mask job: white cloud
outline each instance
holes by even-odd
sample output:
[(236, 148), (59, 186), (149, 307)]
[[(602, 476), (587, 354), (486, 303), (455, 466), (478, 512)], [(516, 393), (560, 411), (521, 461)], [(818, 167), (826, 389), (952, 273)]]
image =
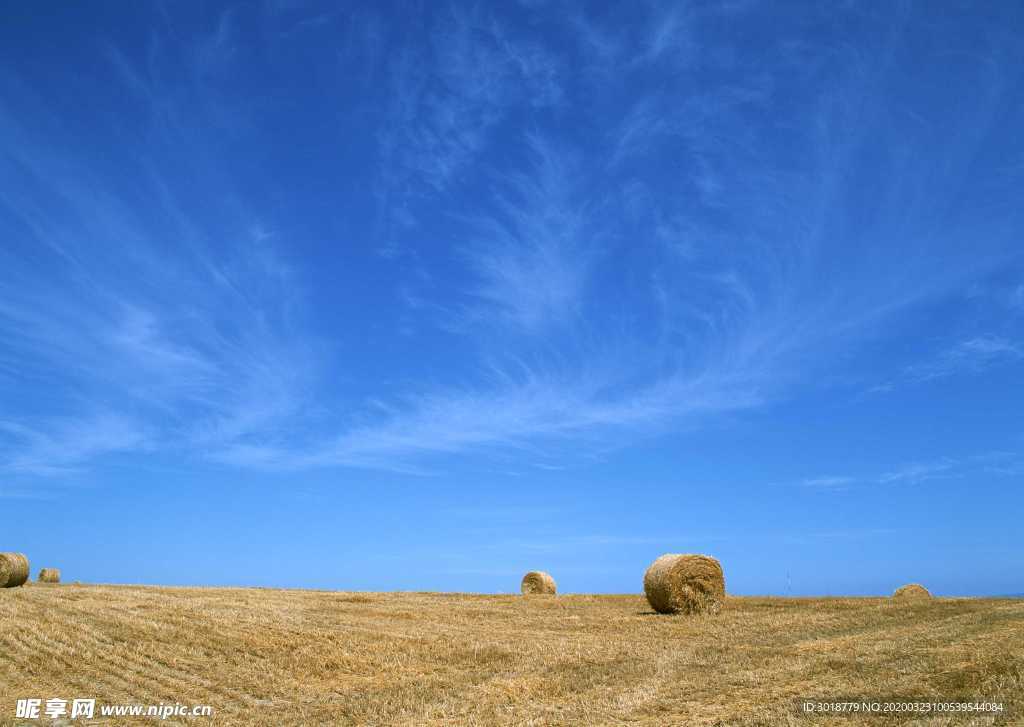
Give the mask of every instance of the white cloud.
[(960, 479), (982, 475), (1002, 477), (1020, 475), (1024, 470), (1024, 460), (1018, 451), (993, 451), (956, 458), (944, 457), (931, 460), (904, 463), (880, 474), (859, 476), (843, 476), (829, 475), (803, 479), (799, 485), (824, 489), (844, 489), (849, 485), (868, 486), (873, 485), (915, 485), (935, 480)]
[(472, 163), (490, 146), (493, 129), (515, 108), (525, 106), (544, 108), (560, 103), (562, 96), (560, 60), (541, 45), (513, 37), (497, 19), (483, 11), (451, 8), (437, 21), (426, 47), (410, 47), (392, 63), (392, 101), (385, 124), (378, 136), (382, 164), (377, 194), (385, 224), (383, 250), (392, 255), (399, 249), (394, 235), (415, 225), (416, 216), (411, 208), (420, 199), (432, 199), (473, 175)]
[(1024, 358), (1024, 347), (1013, 341), (999, 336), (983, 335), (965, 340), (942, 352), (931, 361), (907, 367), (903, 372), (910, 381), (927, 381), (951, 376), (963, 373), (978, 373), (997, 365), (1019, 361)]
[(653, 5), (655, 12), (651, 15), (647, 31), (640, 47), (640, 52), (631, 60), (634, 65), (642, 65), (658, 62), (664, 62), (676, 67), (682, 67), (691, 63), (699, 47), (693, 37), (694, 17), (686, 15), (678, 4), (663, 5), (659, 3)]
[[(408, 42), (393, 57), (386, 115), (376, 140), (382, 163), (376, 190), (385, 222), (384, 247), (395, 267), (439, 253), (443, 275), (406, 275), (397, 286), (416, 323), (447, 317), (463, 336), (456, 374), (396, 389), (383, 406), (335, 400), (314, 333), (302, 324), (301, 280), (273, 252), (289, 238), (237, 196), (217, 163), (218, 131), (259, 115), (233, 113), (217, 87), (246, 53), (241, 27), (229, 11), (183, 51), (186, 63), (162, 55), (156, 43), (145, 66), (112, 49), (109, 60), (151, 117), (146, 147), (135, 150), (146, 173), (130, 176), (127, 190), (60, 145), (60, 124), (31, 107), (32, 129), (0, 111), (0, 160), (27, 182), (0, 187), (0, 202), (27, 232), (25, 249), (1, 249), (0, 378), (6, 385), (62, 388), (40, 399), (53, 408), (6, 422), (5, 467), (25, 472), (60, 472), (111, 453), (161, 446), (247, 467), (288, 468), (356, 466), (425, 473), (425, 457), (500, 450), (533, 454), (547, 447), (612, 446), (663, 427), (760, 404), (795, 390), (902, 311), (975, 276), (1000, 258), (1000, 228), (980, 230), (978, 244), (967, 245), (963, 231), (936, 230), (932, 210), (952, 194), (937, 183), (963, 169), (952, 150), (911, 144), (925, 160), (881, 155), (903, 131), (877, 81), (899, 48), (895, 40), (864, 53), (837, 47), (809, 69), (814, 51), (781, 38), (763, 53), (740, 57), (741, 34), (716, 39), (715, 55), (702, 54), (699, 19), (675, 8), (658, 8), (621, 28), (613, 14), (577, 18), (584, 66), (602, 69), (601, 83), (576, 78), (544, 33), (521, 36), (489, 9), (451, 9), (427, 24), (427, 43)], [(977, 335), (904, 375), (924, 381), (1022, 359), (1024, 349), (1012, 338)], [(969, 158), (1000, 99), (995, 93), (970, 103), (959, 154)], [(919, 482), (954, 473), (952, 463), (909, 464), (875, 478), (879, 483)], [(874, 187), (858, 176), (860, 160), (880, 157), (900, 170)], [(149, 154), (169, 148), (185, 172), (175, 180)], [(841, 488), (855, 479), (832, 474), (803, 481), (808, 487)], [(447, 235), (439, 247), (422, 224), (427, 213)], [(187, 201), (192, 193), (219, 202), (199, 215)], [(370, 22), (360, 43), (376, 45), (380, 29)], [(164, 79), (181, 64), (186, 78), (176, 86)], [(787, 106), (768, 108), (780, 88)], [(861, 227), (866, 198), (873, 226)], [(676, 63), (657, 79), (643, 74)], [(406, 255), (402, 244), (423, 246)], [(788, 52), (800, 62), (779, 63)]]
[(472, 292), (484, 306), (469, 309), (468, 318), (493, 322), (495, 315), (529, 332), (540, 332), (550, 323), (571, 319), (581, 312), (588, 277), (596, 248), (593, 228), (588, 226), (586, 211), (576, 196), (574, 176), (578, 171), (544, 141), (534, 137), (529, 140), (534, 156), (533, 172), (512, 177), (494, 215), (474, 217), (471, 221), (477, 240), (464, 251), (479, 284)]
[(644, 432), (670, 421), (684, 422), (688, 418), (746, 408), (761, 403), (756, 390), (734, 380), (716, 380), (712, 376), (675, 374), (641, 387), (605, 378), (605, 372), (576, 372), (560, 375), (549, 372), (528, 372), (517, 379), (511, 374), (500, 376), (490, 386), (476, 390), (450, 390), (416, 398), (395, 408), (387, 419), (349, 429), (332, 440), (318, 444), (295, 447), (232, 445), (214, 454), (218, 459), (235, 464), (288, 469), (333, 466), (369, 467), (423, 473), (417, 462), (428, 456), (494, 451), (537, 452), (560, 441), (572, 441), (576, 452), (585, 451), (587, 442), (607, 448), (625, 431)]
[(36, 475), (47, 476), (68, 474), (100, 457), (116, 453), (135, 452), (148, 448), (153, 442), (144, 424), (117, 414), (103, 413), (81, 419), (66, 417), (42, 422), (38, 429), (13, 421), (0, 421), (0, 471), (21, 475)]
[(1024, 284), (1020, 284), (1014, 288), (1010, 295), (1010, 304), (1015, 310), (1024, 311)]
[[(24, 184), (0, 186), (0, 207), (26, 231), (0, 250), (0, 336), (6, 344), (0, 358), (0, 381), (10, 402), (23, 390), (33, 392), (32, 404), (9, 409), (0, 439), (0, 469), (25, 474), (67, 473), (109, 454), (155, 449), (195, 451), (236, 442), (277, 437), (282, 430), (302, 430), (295, 420), (309, 405), (309, 389), (316, 370), (315, 340), (296, 324), (296, 299), (301, 296), (301, 283), (274, 251), (274, 235), (253, 215), (233, 215), (235, 204), (206, 229), (197, 226), (180, 201), (192, 191), (170, 184), (156, 171), (133, 179), (140, 202), (110, 181), (96, 179), (94, 170), (71, 152), (62, 157), (47, 131), (54, 120), (45, 108), (32, 108), (38, 128), (29, 128), (0, 112), (2, 150), (17, 163)], [(215, 165), (194, 149), (184, 157)], [(166, 140), (167, 129), (158, 124), (156, 138)], [(205, 178), (200, 175), (188, 184), (201, 189)], [(224, 235), (212, 243), (210, 228)], [(46, 199), (46, 215), (38, 206)]]
[(944, 458), (937, 461), (909, 463), (879, 476), (878, 481), (883, 484), (896, 483), (918, 484), (927, 481), (937, 479), (944, 479), (959, 476), (953, 471), (957, 464), (955, 460)]
[(804, 479), (801, 484), (808, 487), (827, 489), (839, 489), (856, 482), (856, 478), (848, 476), (840, 476), (831, 475)]

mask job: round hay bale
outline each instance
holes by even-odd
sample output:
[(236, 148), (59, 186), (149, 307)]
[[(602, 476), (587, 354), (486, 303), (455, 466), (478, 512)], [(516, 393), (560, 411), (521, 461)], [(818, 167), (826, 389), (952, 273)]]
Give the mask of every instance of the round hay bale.
[(666, 554), (656, 559), (646, 571), (644, 577), (644, 591), (650, 605), (657, 613), (718, 613), (725, 596), (724, 575), (719, 561), (713, 557), (695, 554)]
[(521, 584), (521, 593), (524, 595), (555, 595), (557, 591), (556, 582), (550, 574), (542, 571), (529, 571), (523, 578)]
[(42, 583), (60, 583), (60, 570), (55, 568), (44, 568), (40, 570), (38, 577), (38, 581)]
[(29, 579), (29, 562), (26, 556), (21, 553), (5, 552), (0, 554), (0, 588), (9, 588), (22, 586)]
[(917, 583), (913, 583), (902, 586), (895, 591), (892, 596), (894, 600), (905, 602), (922, 601), (928, 600), (932, 598), (931, 593), (923, 586)]

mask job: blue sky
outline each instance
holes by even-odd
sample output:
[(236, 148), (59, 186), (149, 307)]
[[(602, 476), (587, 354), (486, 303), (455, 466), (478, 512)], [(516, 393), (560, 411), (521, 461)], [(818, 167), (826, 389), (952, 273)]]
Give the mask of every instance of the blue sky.
[(875, 594), (918, 580), (942, 595), (1022, 592), (1024, 484), (1024, 8), (1014, 3), (365, 3), (267, 3), (102, 3), (8, 7), (0, 33), (0, 508), (0, 549), (18, 549), (80, 581), (513, 592), (525, 569), (549, 569), (565, 592), (638, 592), (644, 567), (662, 552), (707, 552), (721, 558), (733, 593)]

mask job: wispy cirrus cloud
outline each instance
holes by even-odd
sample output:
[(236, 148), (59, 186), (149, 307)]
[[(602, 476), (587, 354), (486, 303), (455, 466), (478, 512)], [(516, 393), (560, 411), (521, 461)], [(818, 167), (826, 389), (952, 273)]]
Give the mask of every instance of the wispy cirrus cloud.
[(654, 3), (652, 7), (647, 27), (643, 31), (636, 55), (632, 59), (632, 64), (641, 66), (652, 63), (666, 64), (672, 67), (682, 67), (692, 62), (695, 54), (699, 51), (699, 45), (693, 37), (695, 24), (693, 16), (682, 6)]
[(939, 460), (927, 462), (916, 462), (903, 465), (891, 471), (882, 474), (878, 477), (878, 481), (883, 484), (895, 483), (900, 484), (919, 484), (931, 480), (960, 476), (954, 471), (958, 463), (954, 459), (944, 458)]
[(722, 380), (716, 383), (704, 377), (672, 376), (648, 385), (620, 390), (623, 382), (607, 378), (607, 373), (572, 371), (572, 378), (550, 372), (527, 372), (498, 373), (490, 385), (473, 390), (440, 391), (401, 402), (372, 423), (354, 426), (332, 439), (313, 444), (305, 442), (297, 448), (241, 445), (227, 447), (215, 454), (218, 459), (234, 464), (286, 469), (332, 466), (370, 467), (415, 472), (419, 461), (436, 455), (513, 451), (539, 453), (560, 442), (573, 441), (578, 447), (586, 442), (607, 443), (607, 435), (630, 429), (641, 433), (666, 421), (745, 408), (758, 403), (756, 388), (743, 389), (737, 381)]
[(903, 371), (908, 381), (921, 382), (944, 378), (959, 374), (972, 373), (976, 374), (996, 366), (1017, 362), (1024, 359), (1024, 346), (1004, 337), (992, 335), (983, 335), (964, 340), (945, 350), (929, 361), (909, 366)]
[(391, 65), (392, 100), (378, 138), (382, 165), (378, 185), (378, 197), (385, 225), (383, 249), (394, 251), (394, 235), (416, 224), (413, 207), (420, 199), (432, 200), (458, 182), (475, 176), (471, 163), (489, 147), (495, 129), (515, 108), (540, 109), (558, 104), (562, 96), (561, 78), (562, 66), (556, 55), (541, 45), (514, 37), (500, 20), (484, 10), (451, 7), (428, 20), (432, 27), (428, 45), (410, 45)]
[(982, 475), (1000, 477), (1019, 476), (1024, 470), (1024, 454), (1014, 451), (1000, 450), (956, 457), (941, 457), (929, 460), (906, 462), (880, 473), (867, 475), (830, 475), (807, 478), (800, 481), (798, 485), (825, 490), (845, 490), (854, 487), (865, 487), (875, 485), (918, 485), (937, 480), (960, 479)]
[(806, 487), (828, 489), (841, 489), (853, 483), (857, 482), (857, 478), (848, 476), (825, 475), (802, 480), (800, 484)]
[(19, 475), (53, 476), (69, 474), (97, 458), (112, 454), (143, 451), (155, 444), (144, 423), (111, 413), (96, 412), (84, 417), (67, 416), (40, 421), (37, 429), (15, 421), (0, 421), (0, 470)]
[(948, 346), (924, 360), (902, 367), (890, 379), (868, 386), (866, 394), (888, 394), (902, 387), (932, 383), (956, 377), (977, 375), (990, 371), (1013, 366), (1024, 360), (1024, 347), (1014, 339), (999, 335), (986, 334), (966, 338)]
[[(223, 14), (208, 37), (198, 38), (184, 77), (170, 82), (156, 70), (167, 60), (152, 52), (146, 72), (113, 50), (106, 59), (130, 92), (131, 103), (145, 108), (150, 145), (131, 158), (132, 183), (108, 174), (75, 149), (63, 149), (59, 129), (67, 123), (28, 90), (17, 91), (21, 108), (32, 113), (32, 126), (7, 111), (1, 112), (0, 210), (4, 213), (8, 244), (0, 251), (0, 335), (6, 343), (0, 357), (0, 383), (12, 408), (0, 429), (0, 470), (21, 475), (62, 475), (105, 457), (140, 452), (200, 452), (232, 442), (275, 438), (306, 405), (317, 356), (295, 313), (300, 286), (292, 270), (277, 253), (268, 230), (223, 186), (205, 122), (220, 108), (210, 87), (234, 51), (232, 20)], [(201, 189), (227, 202), (214, 218), (199, 216), (189, 200)], [(212, 103), (199, 105), (192, 121), (167, 104), (187, 89)], [(185, 185), (163, 168), (194, 163), (196, 175)], [(30, 402), (22, 400), (22, 391), (37, 392)], [(197, 135), (194, 125), (204, 126), (208, 135)]]
[[(959, 165), (957, 155), (890, 160), (901, 165), (901, 174), (874, 181), (870, 200), (861, 194), (866, 172), (855, 160), (900, 148), (887, 113), (889, 99), (878, 85), (902, 47), (897, 36), (879, 36), (876, 61), (843, 49), (817, 59), (811, 49), (781, 40), (750, 66), (728, 62), (734, 49), (726, 40), (713, 58), (691, 70), (721, 79), (709, 92), (687, 96), (692, 77), (641, 97), (600, 137), (613, 142), (592, 153), (565, 185), (548, 183), (543, 164), (528, 167), (518, 200), (539, 200), (475, 217), (476, 227), (463, 235), (483, 242), (470, 256), (476, 283), (468, 289), (478, 300), (466, 318), (516, 326), (535, 335), (525, 348), (495, 351), (482, 344), (483, 356), (530, 367), (538, 347), (560, 366), (535, 372), (573, 404), (562, 407), (557, 396), (537, 396), (518, 387), (466, 389), (438, 387), (434, 396), (397, 402), (391, 419), (359, 431), (366, 441), (408, 456), (413, 440), (425, 443), (420, 451), (466, 452), (577, 432), (594, 432), (614, 421), (629, 427), (633, 411), (649, 425), (688, 416), (687, 397), (667, 398), (664, 407), (648, 407), (647, 393), (670, 390), (732, 402), (719, 410), (760, 404), (802, 384), (816, 367), (884, 330), (886, 323), (984, 273), (1009, 249), (1010, 225), (996, 225), (982, 255), (968, 254), (960, 230), (933, 231), (920, 201), (920, 189), (931, 188), (935, 199), (950, 197), (935, 169)], [(580, 356), (595, 357), (594, 337), (607, 344), (595, 358), (617, 373), (606, 378), (606, 389), (620, 392), (614, 417), (591, 417), (588, 412), (607, 411), (584, 385)], [(621, 32), (582, 17), (583, 46), (596, 66), (620, 52)], [(783, 99), (790, 112), (777, 145), (761, 144), (758, 134), (771, 134), (762, 121)], [(616, 305), (651, 324), (641, 335), (616, 327), (603, 314)], [(335, 443), (335, 457), (358, 459), (364, 445), (343, 435)], [(614, 306), (596, 304), (587, 294), (597, 278)], [(965, 127), (984, 128), (986, 112), (965, 114)], [(491, 209), (490, 189), (473, 194), (473, 207)], [(423, 413), (440, 423), (431, 434), (416, 425)], [(883, 225), (869, 230), (859, 222), (866, 210)], [(581, 243), (599, 250), (597, 256), (577, 255)], [(925, 238), (938, 257), (919, 254)], [(516, 415), (510, 418), (486, 413), (506, 407)], [(642, 160), (646, 174), (637, 179), (634, 165)], [(576, 197), (593, 201), (591, 206), (574, 205)], [(479, 235), (481, 218), (492, 235)], [(564, 407), (583, 415), (563, 417)], [(405, 427), (416, 436), (396, 436)], [(611, 86), (622, 88), (628, 73)]]
[(579, 170), (542, 139), (531, 137), (530, 145), (534, 158), (529, 174), (517, 174), (509, 179), (505, 192), (498, 198), (495, 214), (470, 219), (477, 239), (465, 249), (466, 259), (480, 283), (470, 292), (481, 304), (469, 308), (466, 314), (469, 319), (486, 320), (490, 326), (498, 318), (529, 332), (539, 332), (552, 322), (564, 321), (580, 314), (588, 280), (598, 246), (598, 231), (588, 221), (588, 212), (574, 180)]
[(628, 112), (612, 134), (614, 148), (610, 156), (610, 163), (615, 164), (624, 160), (651, 153), (658, 148), (659, 142), (679, 132), (675, 115), (670, 113), (662, 105), (665, 101), (654, 96), (639, 100)]
[[(15, 242), (1, 250), (0, 379), (13, 395), (28, 385), (45, 392), (5, 429), (7, 468), (62, 471), (93, 458), (148, 447), (250, 468), (373, 467), (427, 473), (431, 457), (603, 447), (780, 399), (814, 385), (868, 338), (885, 336), (889, 324), (1008, 260), (1020, 239), (1017, 219), (988, 213), (1020, 199), (1018, 178), (995, 178), (978, 201), (958, 184), (994, 128), (1012, 128), (1005, 96), (1015, 50), (995, 45), (980, 59), (953, 23), (935, 22), (936, 37), (964, 50), (928, 58), (940, 72), (962, 73), (970, 98), (949, 103), (937, 125), (933, 99), (917, 96), (919, 60), (898, 30), (907, 23), (868, 18), (855, 42), (808, 33), (803, 10), (786, 16), (778, 34), (763, 35), (756, 9), (734, 4), (728, 33), (712, 11), (654, 6), (641, 12), (576, 11), (574, 44), (560, 35), (565, 8), (533, 9), (525, 22), (496, 9), (454, 5), (392, 26), (367, 20), (356, 51), (389, 62), (381, 88), (359, 80), (360, 93), (302, 117), (291, 110), (322, 98), (232, 93), (239, 66), (262, 55), (239, 10), (222, 12), (171, 52), (155, 41), (141, 60), (111, 46), (106, 58), (133, 105), (112, 115), (135, 130), (134, 146), (112, 136), (72, 148), (66, 124), (39, 95), (22, 87), (0, 111), (0, 199)], [(1012, 336), (970, 337), (905, 377), (929, 381), (1021, 359), (1021, 349)], [(353, 219), (344, 240), (304, 198), (332, 195), (337, 181), (374, 189), (379, 219), (359, 219), (359, 196), (340, 214)], [(315, 307), (303, 296), (304, 274), (281, 256), (292, 240), (274, 224), (283, 207), (309, 227), (294, 247), (312, 258), (309, 267), (355, 272), (341, 284), (322, 277)], [(261, 164), (278, 173), (299, 167), (302, 194), (259, 184)], [(268, 7), (296, 31), (321, 26), (318, 14)], [(875, 476), (897, 484), (943, 475), (920, 467)], [(345, 133), (307, 141), (324, 118), (345, 119)], [(833, 473), (805, 481), (807, 486), (837, 488), (854, 482)], [(366, 262), (356, 241), (369, 238), (388, 259)], [(89, 442), (76, 424), (92, 422), (108, 434)], [(112, 150), (117, 165), (88, 156), (91, 148)], [(342, 295), (344, 286), (375, 288), (363, 298)], [(18, 461), (13, 452), (27, 442), (38, 454)], [(424, 329), (443, 331), (444, 339), (414, 339)], [(280, 134), (295, 125), (295, 153)], [(60, 458), (55, 442), (79, 438)], [(307, 166), (311, 148), (329, 161)], [(310, 240), (336, 241), (329, 254)], [(403, 305), (399, 325), (386, 314)], [(963, 132), (949, 144), (949, 125)]]
[(1009, 295), (1008, 297), (1011, 307), (1019, 311), (1024, 312), (1024, 284), (1020, 284), (1015, 287)]

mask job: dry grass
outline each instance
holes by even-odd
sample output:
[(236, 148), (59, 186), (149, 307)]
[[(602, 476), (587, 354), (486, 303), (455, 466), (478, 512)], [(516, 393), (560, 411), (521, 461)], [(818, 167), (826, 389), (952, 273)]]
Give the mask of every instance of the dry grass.
[[(17, 697), (97, 697), (100, 703), (180, 703), (213, 705), (215, 716), (192, 724), (291, 725), (495, 725), (649, 724), (654, 725), (749, 725), (810, 724), (816, 720), (796, 714), (793, 699), (806, 695), (1003, 700), (1016, 715), (1002, 724), (1020, 724), (1024, 713), (1024, 601), (934, 599), (922, 604), (897, 605), (890, 599), (806, 599), (728, 598), (717, 616), (661, 616), (653, 614), (642, 596), (563, 596), (545, 599), (447, 594), (387, 594), (237, 589), (186, 589), (65, 585), (58, 589), (31, 586), (0, 591), (0, 725), (11, 725)], [(857, 724), (857, 719), (832, 719), (833, 724)], [(898, 723), (875, 717), (871, 724)], [(915, 724), (960, 724), (946, 720)]]

